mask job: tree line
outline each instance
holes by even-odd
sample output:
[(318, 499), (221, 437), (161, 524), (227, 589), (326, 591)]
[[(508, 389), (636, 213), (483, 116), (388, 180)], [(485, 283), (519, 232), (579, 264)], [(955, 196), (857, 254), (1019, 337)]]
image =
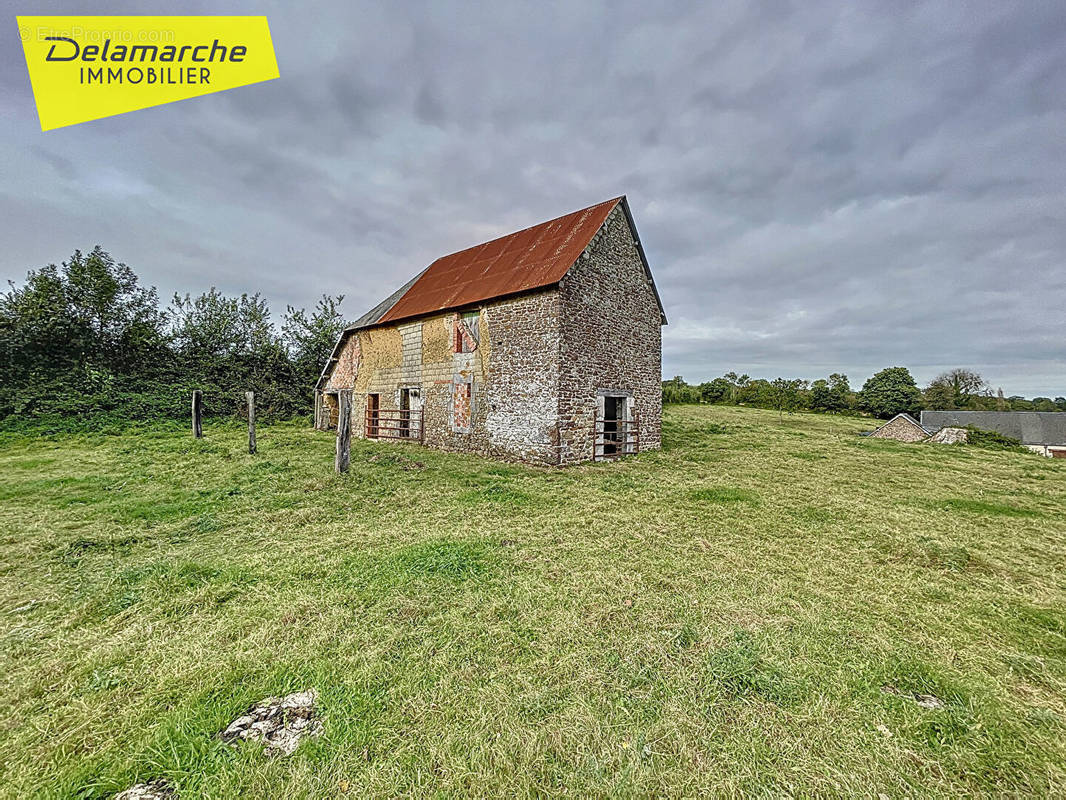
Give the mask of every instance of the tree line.
[[(196, 296), (177, 294), (164, 306), (153, 288), (142, 286), (135, 272), (98, 246), (86, 254), (76, 250), (68, 261), (29, 271), (25, 282), (0, 295), (0, 423), (54, 418), (69, 421), (186, 419), (192, 389), (202, 389), (206, 416), (243, 415), (245, 391), (255, 391), (261, 417), (284, 418), (311, 413), (314, 384), (345, 323), (338, 309), (343, 297), (323, 296), (312, 311), (287, 307), (276, 327), (267, 303), (259, 294), (228, 296), (213, 288)], [(735, 372), (692, 386), (679, 376), (662, 383), (663, 403), (722, 403), (756, 406), (786, 412), (801, 410), (838, 413), (867, 413), (881, 417), (930, 409), (1066, 411), (1066, 397), (1026, 399), (993, 391), (978, 373), (962, 369), (947, 371), (921, 390), (905, 367), (890, 367), (869, 378), (860, 391), (853, 391), (846, 375), (836, 373), (820, 380), (756, 379)]]
[(269, 419), (310, 413), (315, 382), (345, 323), (337, 308), (343, 297), (323, 296), (312, 311), (288, 307), (276, 327), (266, 301), (259, 294), (228, 296), (213, 288), (198, 295), (176, 295), (164, 306), (154, 288), (143, 287), (134, 271), (98, 246), (86, 254), (76, 250), (68, 261), (30, 271), (21, 286), (9, 282), (9, 291), (0, 295), (0, 419), (9, 425), (17, 421), (53, 418), (99, 420), (101, 416), (123, 420), (186, 419), (192, 389), (203, 390), (205, 414), (215, 416), (244, 414), (244, 391), (255, 391), (260, 415)]
[(859, 391), (852, 390), (847, 375), (838, 373), (813, 381), (779, 378), (767, 380), (733, 372), (700, 384), (687, 384), (680, 375), (662, 383), (663, 403), (710, 403), (755, 406), (789, 413), (800, 410), (828, 413), (864, 413), (886, 419), (904, 411), (913, 415), (924, 409), (937, 410), (1066, 411), (1066, 397), (1027, 399), (1021, 396), (1005, 396), (1002, 389), (995, 390), (976, 372), (962, 368), (950, 370), (939, 375), (924, 389), (920, 388), (907, 368), (897, 366), (881, 370), (866, 381)]

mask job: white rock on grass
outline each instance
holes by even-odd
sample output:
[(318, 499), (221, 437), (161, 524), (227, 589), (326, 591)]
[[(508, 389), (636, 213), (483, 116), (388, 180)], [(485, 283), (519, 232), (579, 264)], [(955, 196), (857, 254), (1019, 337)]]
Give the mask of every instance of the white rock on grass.
[(137, 784), (115, 795), (113, 800), (172, 800), (177, 796), (165, 781), (153, 781), (148, 783)]
[(266, 755), (292, 755), (303, 738), (318, 736), (322, 731), (322, 722), (316, 718), (314, 706), (317, 696), (314, 689), (291, 694), (281, 698), (271, 697), (265, 699), (234, 720), (221, 734), (222, 741), (234, 744), (242, 740), (264, 742)]
[(919, 706), (926, 709), (938, 709), (943, 707), (944, 705), (943, 701), (934, 696), (925, 694), (917, 694), (913, 696)]
[(944, 702), (939, 698), (932, 695), (924, 694), (914, 694), (903, 692), (891, 685), (886, 685), (881, 688), (884, 693), (914, 701), (922, 708), (929, 710), (939, 709), (944, 707)]
[(968, 442), (968, 431), (966, 428), (952, 427), (945, 427), (930, 437), (927, 442), (931, 443), (950, 444), (960, 444)]

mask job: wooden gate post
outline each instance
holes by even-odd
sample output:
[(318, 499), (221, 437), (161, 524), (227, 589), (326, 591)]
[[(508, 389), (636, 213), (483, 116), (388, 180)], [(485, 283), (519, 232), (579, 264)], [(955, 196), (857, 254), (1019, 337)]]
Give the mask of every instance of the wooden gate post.
[(350, 457), (351, 419), (351, 402), (352, 392), (348, 390), (340, 390), (338, 394), (338, 416), (336, 447), (335, 470), (338, 474), (348, 472)]
[(249, 454), (256, 454), (255, 416), (255, 393), (251, 391), (247, 391), (246, 396), (248, 411), (248, 448)]
[(598, 415), (598, 409), (593, 409), (592, 426), (592, 440), (593, 450), (592, 459), (594, 462), (598, 460), (597, 447), (598, 449), (598, 423), (597, 419)]
[(192, 429), (195, 438), (202, 438), (202, 391), (198, 389), (193, 391), (191, 408), (192, 416)]

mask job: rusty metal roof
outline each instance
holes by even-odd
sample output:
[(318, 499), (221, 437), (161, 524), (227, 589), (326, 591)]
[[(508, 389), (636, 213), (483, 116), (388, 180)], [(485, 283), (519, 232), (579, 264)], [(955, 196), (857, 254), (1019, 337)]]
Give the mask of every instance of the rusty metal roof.
[(345, 340), (356, 331), (451, 309), (464, 307), (488, 300), (555, 285), (563, 278), (617, 205), (621, 205), (647, 277), (659, 307), (662, 324), (667, 324), (666, 316), (626, 199), (625, 195), (438, 259), (343, 331), (321, 373), (316, 390), (324, 385), (336, 364)]
[(559, 282), (581, 254), (612, 211), (625, 198), (619, 197), (437, 259), (417, 278), (411, 286), (375, 324), (382, 324), (466, 306), (491, 299), (551, 286)]

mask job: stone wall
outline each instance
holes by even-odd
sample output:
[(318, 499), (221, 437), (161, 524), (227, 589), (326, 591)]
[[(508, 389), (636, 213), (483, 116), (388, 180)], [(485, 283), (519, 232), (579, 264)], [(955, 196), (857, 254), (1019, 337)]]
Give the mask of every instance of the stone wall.
[(919, 426), (902, 416), (898, 416), (886, 423), (869, 435), (873, 438), (882, 438), (911, 443), (925, 441), (929, 435)]
[[(401, 387), (420, 387), (423, 405), (424, 444), (441, 449), (470, 452), (533, 463), (555, 464), (557, 460), (556, 436), (559, 354), (558, 290), (547, 291), (488, 303), (478, 312), (478, 342), (471, 352), (453, 353), (458, 315), (450, 312), (428, 317), (417, 322), (360, 331), (345, 346), (339, 365), (348, 349), (359, 354), (360, 369), (352, 382), (352, 437), (364, 437), (368, 394), (379, 393), (381, 410), (399, 409)], [(331, 375), (327, 389), (341, 388)], [(459, 388), (460, 414), (456, 416), (457, 384)]]
[[(478, 322), (479, 341), (471, 353), (453, 353), (457, 321), (454, 313), (429, 319), (425, 322), (447, 347), (433, 347), (434, 359), (423, 363), (425, 444), (445, 450), (472, 452), (490, 456), (536, 463), (555, 464), (554, 438), (557, 402), (558, 336), (558, 294), (554, 290), (486, 304), (480, 311)], [(436, 360), (442, 352), (447, 353), (445, 360)], [(457, 417), (457, 385), (460, 402)]]
[(560, 367), (560, 296), (556, 289), (489, 304), (482, 314), (487, 324), (481, 338), (483, 348), (486, 340), (491, 351), (483, 389), (479, 393), (476, 381), (474, 387), (474, 420), (475, 430), (483, 425), (485, 450), (487, 454), (552, 465), (557, 463), (558, 378)]
[(601, 402), (596, 394), (607, 391), (632, 397), (631, 407), (638, 420), (640, 452), (661, 447), (661, 312), (624, 213), (619, 205), (613, 212), (560, 285), (562, 328), (560, 386), (560, 464), (569, 464), (591, 459), (593, 451), (593, 419)]
[(344, 343), (338, 356), (338, 360), (325, 386), (326, 391), (336, 391), (340, 389), (350, 389), (354, 388), (356, 377), (359, 371), (361, 356), (360, 343), (358, 335), (349, 335)]

